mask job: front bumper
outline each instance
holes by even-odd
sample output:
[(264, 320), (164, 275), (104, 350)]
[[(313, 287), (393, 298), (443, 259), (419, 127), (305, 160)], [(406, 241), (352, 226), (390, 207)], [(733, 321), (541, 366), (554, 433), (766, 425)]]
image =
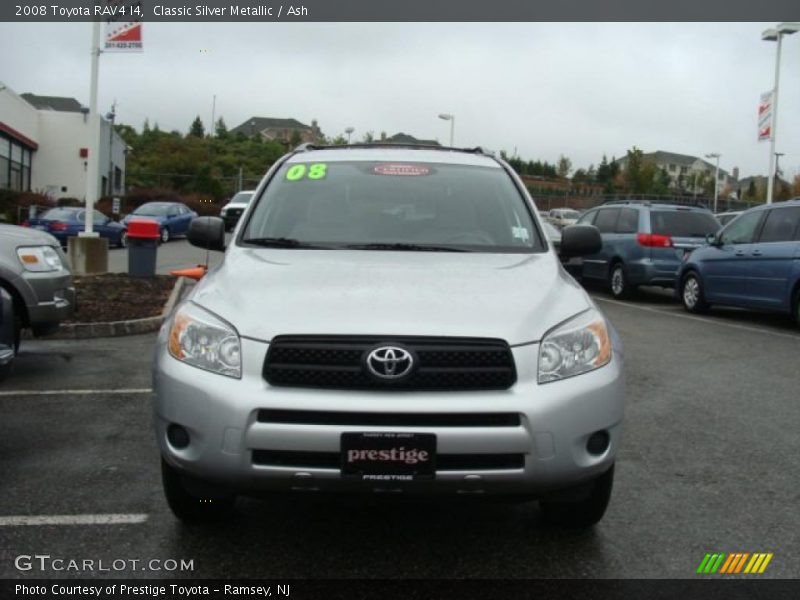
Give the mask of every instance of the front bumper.
[[(248, 339), (242, 339), (243, 379), (237, 380), (207, 372), (179, 362), (167, 353), (165, 326), (161, 333), (154, 361), (155, 425), (158, 444), (165, 460), (186, 475), (239, 492), (276, 490), (450, 492), (542, 495), (579, 484), (605, 472), (613, 463), (620, 442), (624, 392), (621, 355), (617, 348), (610, 363), (594, 372), (540, 386), (536, 381), (538, 346), (534, 344), (513, 348), (519, 381), (508, 390), (473, 392), (389, 392), (325, 390), (272, 387), (260, 375), (269, 344)], [(261, 450), (329, 456), (339, 452), (341, 433), (372, 431), (435, 433), (438, 455), (520, 455), (521, 463), (514, 467), (437, 470), (435, 479), (386, 483), (343, 479), (339, 468), (267, 464), (254, 460)], [(400, 427), (260, 422), (258, 416), (261, 409), (350, 413), (514, 413), (520, 415), (518, 426), (406, 426)], [(167, 439), (167, 427), (174, 422), (188, 430), (191, 442), (185, 449), (174, 448)], [(609, 432), (609, 447), (599, 455), (590, 454), (586, 448), (588, 437), (600, 430)]]
[(33, 329), (34, 335), (43, 335), (57, 329), (59, 323), (67, 319), (73, 315), (76, 309), (76, 293), (72, 282), (71, 275), (68, 271), (64, 270), (60, 272), (47, 272), (41, 273), (27, 272), (22, 275), (21, 280), (16, 287), (21, 291), (25, 300), (29, 326)]

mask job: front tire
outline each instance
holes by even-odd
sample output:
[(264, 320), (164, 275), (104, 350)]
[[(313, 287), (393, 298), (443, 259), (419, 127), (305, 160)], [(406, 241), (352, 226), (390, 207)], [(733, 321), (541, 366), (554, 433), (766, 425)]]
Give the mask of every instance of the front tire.
[(562, 527), (578, 529), (585, 529), (591, 527), (600, 521), (604, 515), (608, 506), (613, 486), (614, 466), (593, 481), (591, 491), (585, 499), (578, 501), (569, 501), (555, 502), (541, 501), (540, 506), (548, 523)]
[(160, 236), (161, 243), (167, 243), (171, 239), (171, 235), (169, 229), (170, 228), (164, 227), (161, 231), (161, 238)]
[(221, 521), (231, 516), (235, 502), (235, 496), (231, 496), (218, 498), (214, 497), (198, 497), (190, 493), (186, 488), (181, 472), (172, 467), (162, 458), (161, 462), (163, 490), (168, 504), (174, 515), (180, 520), (187, 523), (205, 523)]
[(708, 304), (705, 300), (704, 293), (701, 281), (696, 272), (689, 272), (683, 279), (681, 286), (681, 300), (684, 307), (689, 313), (700, 314), (707, 312), (709, 308)]
[(127, 247), (127, 233), (128, 232), (125, 231), (121, 232), (117, 243), (117, 247), (123, 249)]

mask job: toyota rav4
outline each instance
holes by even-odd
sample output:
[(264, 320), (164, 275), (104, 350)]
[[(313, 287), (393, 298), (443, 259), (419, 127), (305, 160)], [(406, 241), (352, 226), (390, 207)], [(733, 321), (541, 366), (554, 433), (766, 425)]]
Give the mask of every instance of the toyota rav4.
[[(215, 216), (195, 219), (188, 235), (191, 244), (225, 252), (223, 261), (204, 277), (161, 328), (154, 361), (155, 423), (166, 499), (178, 518), (193, 521), (217, 518), (229, 512), (237, 495), (299, 490), (495, 495), (539, 500), (546, 518), (580, 528), (597, 523), (608, 505), (623, 413), (622, 351), (617, 334), (586, 292), (564, 271), (524, 185), (506, 163), (483, 151), (373, 145), (300, 148), (279, 160), (264, 177), (227, 246), (223, 221)], [(597, 252), (602, 241), (594, 226), (565, 227), (559, 249), (563, 257)]]

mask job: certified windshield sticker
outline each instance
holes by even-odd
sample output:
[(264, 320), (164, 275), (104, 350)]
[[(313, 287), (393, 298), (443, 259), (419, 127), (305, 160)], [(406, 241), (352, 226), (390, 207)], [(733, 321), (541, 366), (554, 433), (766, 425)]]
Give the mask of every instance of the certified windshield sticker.
[(286, 171), (285, 180), (292, 182), (300, 181), (304, 179), (317, 180), (325, 178), (327, 171), (327, 164), (323, 163), (316, 163), (312, 164), (294, 164)]
[(520, 227), (512, 227), (512, 234), (514, 238), (519, 239), (525, 241), (529, 241), (529, 232), (527, 228), (519, 226)]
[(423, 165), (396, 163), (385, 163), (374, 166), (373, 171), (375, 174), (391, 176), (422, 176), (430, 174), (430, 168)]

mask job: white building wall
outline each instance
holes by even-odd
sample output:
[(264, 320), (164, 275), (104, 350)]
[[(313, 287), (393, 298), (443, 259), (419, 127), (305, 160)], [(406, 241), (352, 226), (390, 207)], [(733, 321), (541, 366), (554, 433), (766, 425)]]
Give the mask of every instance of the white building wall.
[[(32, 175), (32, 190), (48, 194), (55, 198), (69, 197), (84, 200), (86, 192), (87, 157), (81, 157), (81, 149), (88, 148), (89, 138), (89, 130), (88, 117), (81, 113), (39, 110), (39, 149), (34, 156)], [(100, 154), (100, 163), (98, 185), (102, 187), (102, 179), (109, 176), (109, 168), (118, 167), (123, 173), (120, 195), (124, 191), (125, 145), (121, 137), (114, 132), (113, 144), (109, 142), (110, 122), (101, 119)], [(109, 163), (109, 144), (114, 159)], [(101, 196), (104, 188), (99, 187)]]
[(38, 119), (37, 110), (3, 83), (0, 81), (0, 121), (32, 140), (38, 142)]

